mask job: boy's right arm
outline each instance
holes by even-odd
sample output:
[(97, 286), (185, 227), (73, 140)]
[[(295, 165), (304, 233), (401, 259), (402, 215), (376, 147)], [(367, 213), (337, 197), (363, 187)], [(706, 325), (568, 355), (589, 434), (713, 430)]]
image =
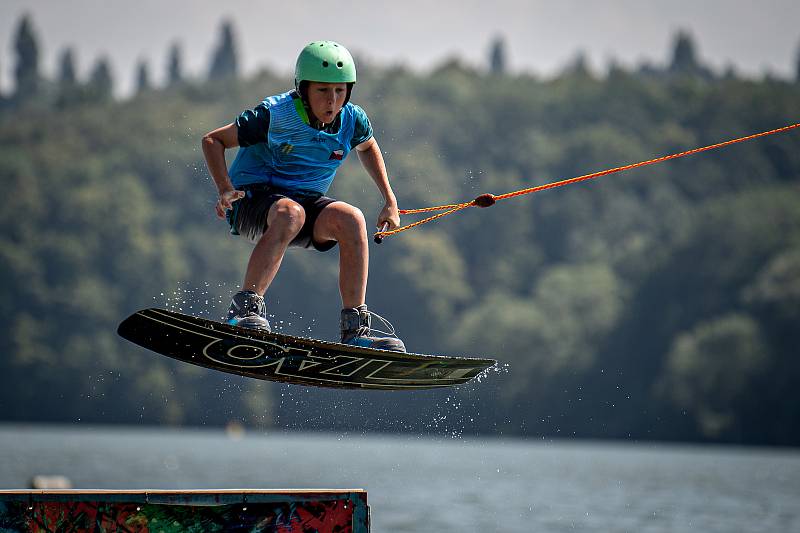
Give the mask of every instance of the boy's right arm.
[(243, 197), (246, 193), (234, 189), (229, 175), (225, 158), (225, 150), (239, 146), (238, 137), (238, 128), (235, 122), (209, 132), (202, 137), (202, 150), (210, 173), (217, 187), (219, 194), (219, 199), (215, 207), (216, 213), (219, 218), (224, 219), (226, 210), (232, 208), (232, 203)]

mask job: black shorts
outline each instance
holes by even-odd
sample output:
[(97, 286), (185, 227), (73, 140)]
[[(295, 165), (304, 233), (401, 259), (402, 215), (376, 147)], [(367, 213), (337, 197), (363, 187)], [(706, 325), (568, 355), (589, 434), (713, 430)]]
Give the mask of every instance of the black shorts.
[(289, 245), (293, 247), (309, 248), (313, 246), (317, 251), (328, 251), (336, 245), (336, 241), (317, 242), (313, 241), (313, 228), (319, 214), (327, 206), (337, 200), (320, 194), (283, 190), (258, 184), (245, 186), (237, 188), (246, 193), (244, 197), (234, 203), (232, 209), (226, 210), (226, 219), (230, 225), (230, 232), (234, 235), (242, 235), (254, 242), (258, 240), (267, 228), (267, 216), (272, 205), (281, 198), (289, 198), (300, 204), (305, 211), (305, 222), (299, 233)]

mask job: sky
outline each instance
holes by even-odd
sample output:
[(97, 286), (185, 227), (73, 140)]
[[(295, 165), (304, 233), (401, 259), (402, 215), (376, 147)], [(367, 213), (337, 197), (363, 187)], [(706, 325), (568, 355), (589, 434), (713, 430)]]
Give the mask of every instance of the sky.
[(633, 68), (645, 61), (664, 65), (668, 60), (674, 34), (681, 28), (693, 35), (701, 60), (720, 71), (732, 63), (741, 75), (758, 77), (768, 72), (783, 78), (794, 77), (800, 40), (800, 0), (530, 0), (409, 0), (383, 3), (373, 0), (308, 1), (219, 0), (0, 0), (0, 90), (9, 91), (13, 85), (13, 38), (22, 13), (30, 13), (39, 39), (41, 64), (46, 75), (54, 78), (58, 56), (65, 46), (74, 47), (80, 76), (85, 76), (100, 55), (109, 57), (120, 95), (131, 92), (136, 65), (141, 59), (148, 63), (152, 80), (157, 84), (165, 79), (167, 52), (173, 41), (182, 46), (186, 74), (204, 77), (211, 53), (219, 39), (219, 26), (223, 19), (231, 20), (236, 31), (240, 62), (246, 75), (265, 67), (282, 72), (291, 72), (298, 51), (311, 40), (330, 39), (341, 42), (358, 56), (379, 63), (401, 64), (423, 72), (455, 55), (473, 65), (486, 65), (490, 41), (499, 36), (505, 40), (509, 69), (547, 76), (556, 72), (581, 52), (585, 53), (591, 66), (601, 73), (611, 59)]

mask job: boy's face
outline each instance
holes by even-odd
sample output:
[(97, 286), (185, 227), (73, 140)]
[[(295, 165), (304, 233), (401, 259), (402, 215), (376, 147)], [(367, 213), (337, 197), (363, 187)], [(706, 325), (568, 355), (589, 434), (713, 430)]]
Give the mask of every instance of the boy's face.
[(331, 83), (309, 82), (308, 91), (308, 100), (311, 111), (317, 120), (326, 124), (331, 123), (344, 105), (347, 93), (347, 83)]

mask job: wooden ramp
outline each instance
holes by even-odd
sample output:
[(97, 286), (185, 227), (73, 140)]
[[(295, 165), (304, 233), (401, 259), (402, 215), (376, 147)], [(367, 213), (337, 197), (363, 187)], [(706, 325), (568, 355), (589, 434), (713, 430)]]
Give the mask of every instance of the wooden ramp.
[(276, 533), (334, 532), (341, 533), (367, 533), (370, 529), (366, 491), (360, 489), (346, 490), (169, 490), (125, 491), (95, 490), (0, 490), (0, 531), (11, 532), (101, 531), (106, 532), (162, 532), (167, 533), (189, 531), (238, 531)]

